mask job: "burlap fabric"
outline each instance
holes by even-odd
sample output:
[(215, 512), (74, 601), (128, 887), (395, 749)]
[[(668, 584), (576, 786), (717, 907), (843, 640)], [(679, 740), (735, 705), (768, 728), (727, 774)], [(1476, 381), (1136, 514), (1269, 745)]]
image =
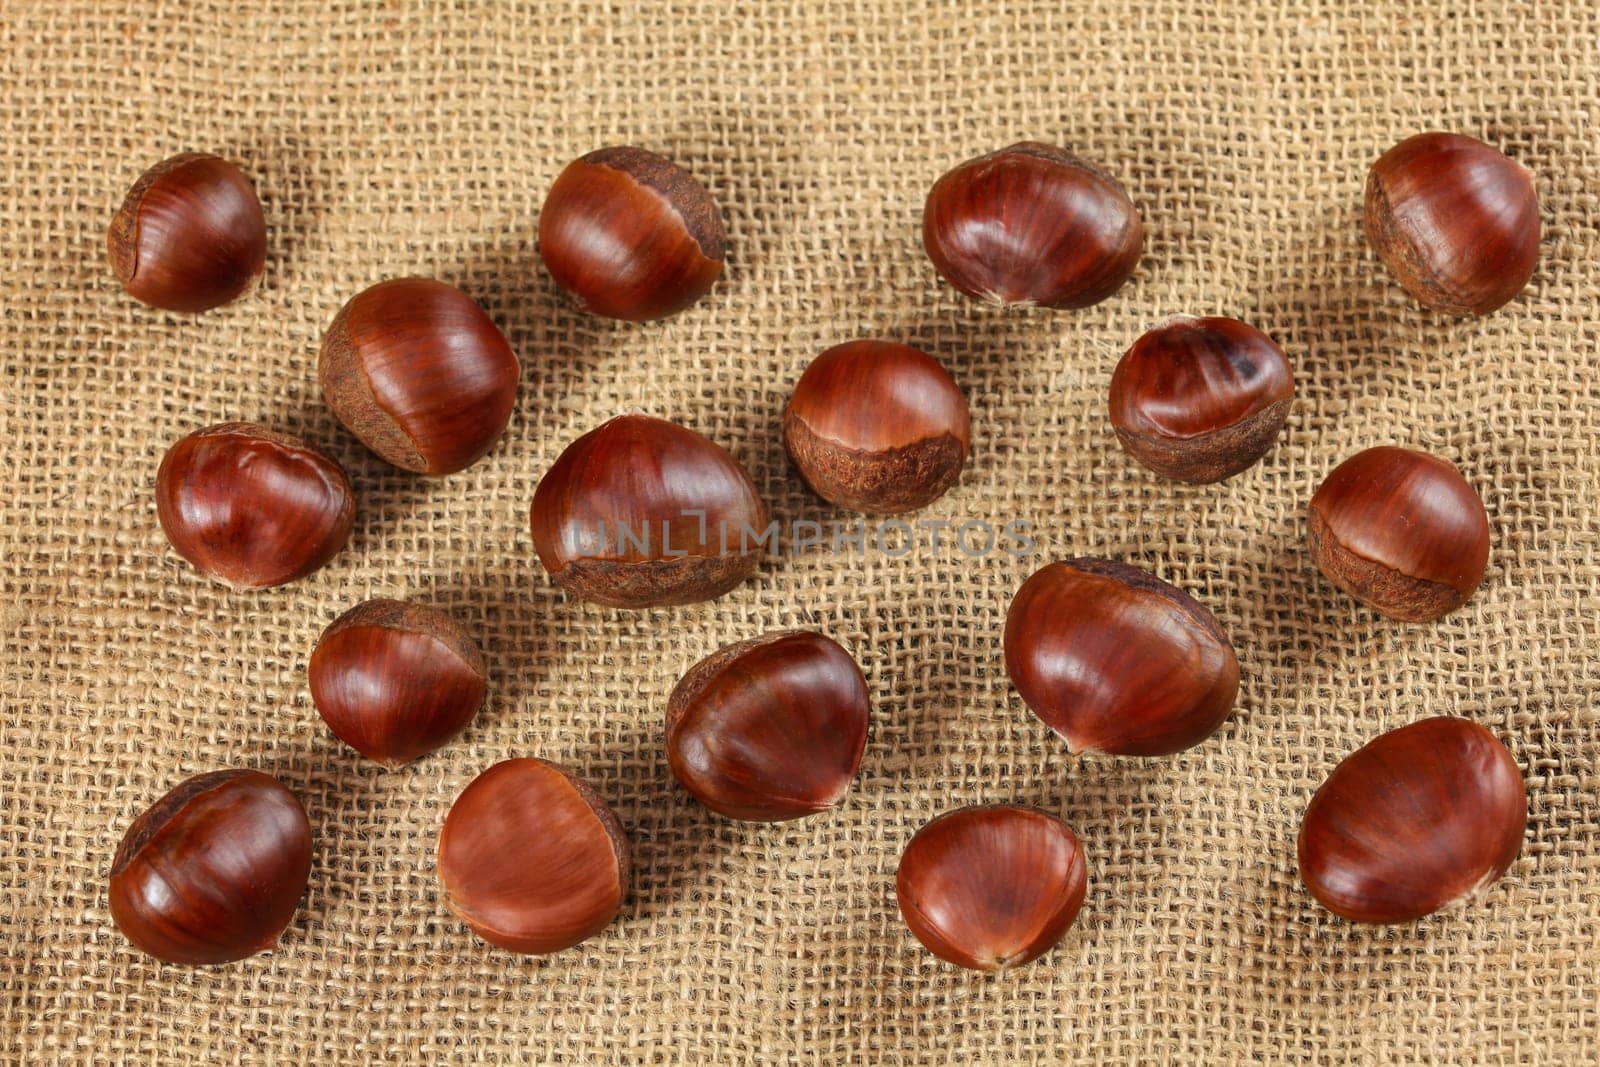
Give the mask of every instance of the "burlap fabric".
[[(1600, 717), (1591, 656), (1600, 633), (1600, 375), (1595, 374), (1600, 202), (1600, 14), (1591, 2), (1450, 5), (981, 2), (929, 11), (862, 0), (678, 8), (153, 1), (136, 7), (10, 2), (1, 12), (0, 309), (4, 681), (0, 694), (0, 1056), (9, 1062), (934, 1063), (1022, 1062), (1593, 1063), (1600, 1054)], [(919, 547), (907, 557), (819, 548), (771, 560), (754, 580), (709, 606), (630, 613), (581, 605), (554, 591), (535, 561), (525, 515), (538, 477), (568, 441), (619, 411), (646, 410), (706, 432), (746, 462), (780, 520), (835, 518), (787, 468), (777, 428), (791, 382), (822, 347), (862, 335), (904, 340), (938, 355), (971, 397), (976, 441), (963, 482), (920, 518), (1034, 522), (1041, 546), (1030, 560)], [(1152, 567), (1210, 604), (1238, 647), (1245, 677), (1237, 713), (1215, 738), (1172, 759), (1075, 759), (1018, 701), (1001, 667), (1002, 617), (1015, 586), (1048, 556), (1107, 554)], [(1482, 904), (1398, 929), (1357, 928), (1315, 908), (1294, 874), (1294, 833), (1309, 795), (1336, 760), (1378, 732), (1438, 712), (1472, 717), (1505, 738), (1526, 773), (1532, 811), (1521, 858)], [(775, 827), (729, 823), (695, 804), (671, 781), (662, 749), (665, 696), (684, 667), (722, 643), (794, 625), (825, 629), (859, 654), (875, 698), (872, 732), (858, 785), (838, 812)], [(268, 769), (303, 796), (317, 837), (310, 891), (278, 951), (220, 970), (161, 966), (133, 951), (110, 923), (103, 882), (127, 821), (184, 776), (227, 765)], [(426, 481), (385, 467), (341, 430), (319, 397), (313, 368), (321, 330), (349, 294), (406, 272), (440, 276), (480, 298), (525, 362), (520, 401), (504, 443), (465, 474)], [(515, 753), (550, 757), (583, 772), (611, 800), (637, 847), (637, 886), (618, 923), (576, 950), (538, 960), (487, 949), (445, 911), (433, 873), (435, 838), (448, 803), (477, 770)], [(1150, 231), (1139, 273), (1114, 299), (1079, 313), (997, 312), (940, 283), (919, 248), (921, 199), (948, 164), (1024, 137), (1059, 142), (1121, 176)], [(541, 195), (569, 158), (620, 141), (661, 149), (701, 177), (723, 205), (733, 252), (712, 297), (666, 324), (639, 327), (591, 319), (563, 301), (539, 266), (532, 242)], [(1363, 173), (1385, 146), (1425, 127), (1458, 130), (1498, 144), (1537, 172), (1548, 234), (1528, 292), (1481, 322), (1424, 313), (1389, 281), (1359, 234)], [(323, 444), (349, 468), (361, 498), (352, 544), (322, 573), (275, 592), (230, 593), (171, 553), (156, 523), (151, 484), (164, 447), (196, 426), (255, 419)], [(996, 799), (1040, 803), (1075, 826), (1091, 857), (1089, 897), (1075, 929), (1040, 963), (997, 978), (955, 971), (922, 951), (897, 918), (892, 878), (901, 848), (925, 820), (958, 804)], [(1494, 527), (1489, 578), (1467, 607), (1437, 625), (1400, 626), (1360, 609), (1317, 576), (1302, 544), (1305, 503), (1325, 471), (1358, 448), (1388, 441), (1445, 454), (1481, 489)], [(1270, 331), (1293, 357), (1300, 393), (1284, 439), (1260, 466), (1218, 487), (1174, 486), (1139, 469), (1116, 447), (1103, 399), (1116, 356), (1151, 321), (1183, 311), (1237, 315)], [(448, 608), (481, 638), (493, 688), (479, 721), (447, 751), (387, 774), (333, 740), (308, 702), (304, 664), (320, 628), (353, 602), (381, 593)], [(195, 318), (150, 311), (123, 296), (104, 261), (103, 229), (127, 187), (149, 162), (191, 147), (233, 156), (259, 181), (272, 244), (263, 288), (234, 306)]]

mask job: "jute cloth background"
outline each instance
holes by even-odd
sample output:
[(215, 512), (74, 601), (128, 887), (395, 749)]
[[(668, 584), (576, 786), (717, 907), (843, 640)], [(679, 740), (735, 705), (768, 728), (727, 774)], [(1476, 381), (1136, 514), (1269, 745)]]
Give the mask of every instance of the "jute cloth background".
[[(1600, 13), (1588, 0), (1533, 4), (988, 3), (925, 10), (852, 0), (693, 7), (155, 1), (134, 6), (27, 3), (4, 6), (0, 317), (4, 677), (0, 715), (0, 1054), (12, 1062), (932, 1063), (1007, 1062), (1593, 1063), (1600, 1054), (1600, 685), (1590, 664), (1600, 633), (1600, 378), (1598, 374)], [(908, 557), (823, 548), (777, 558), (720, 602), (626, 614), (555, 593), (535, 561), (525, 516), (537, 479), (570, 440), (620, 411), (646, 410), (706, 432), (746, 462), (780, 520), (835, 519), (786, 466), (777, 430), (790, 385), (818, 350), (858, 335), (904, 340), (938, 355), (971, 397), (976, 442), (960, 487), (917, 518), (1034, 522), (1038, 554), (974, 559), (922, 539)], [(1023, 707), (1004, 676), (999, 639), (1011, 592), (1048, 557), (1107, 554), (1149, 566), (1210, 604), (1238, 647), (1245, 677), (1237, 713), (1213, 739), (1172, 759), (1076, 759)], [(1520, 859), (1480, 904), (1395, 930), (1355, 927), (1315, 908), (1294, 874), (1294, 833), (1311, 792), (1338, 759), (1378, 732), (1438, 712), (1472, 717), (1505, 738), (1527, 775), (1531, 819)], [(789, 625), (823, 628), (858, 653), (875, 694), (872, 733), (858, 783), (840, 811), (781, 826), (736, 825), (706, 812), (674, 785), (661, 750), (665, 697), (686, 666), (721, 644)], [(309, 893), (276, 952), (219, 970), (161, 966), (133, 951), (109, 922), (104, 876), (127, 821), (183, 777), (227, 765), (268, 769), (304, 798), (317, 840)], [(412, 272), (451, 280), (483, 302), (524, 360), (519, 404), (504, 442), (465, 474), (426, 481), (385, 467), (335, 424), (315, 385), (320, 332), (346, 297), (378, 279)], [(553, 758), (587, 775), (615, 807), (637, 848), (636, 888), (619, 921), (579, 949), (537, 960), (488, 949), (445, 911), (433, 872), (435, 839), (447, 805), (478, 770), (520, 753)], [(925, 190), (953, 162), (1025, 137), (1066, 144), (1124, 180), (1150, 231), (1143, 263), (1123, 292), (1082, 313), (1002, 312), (966, 301), (937, 279), (919, 247)], [(593, 319), (565, 304), (539, 265), (532, 240), (542, 195), (565, 162), (598, 145), (632, 142), (664, 151), (703, 179), (723, 206), (733, 248), (725, 279), (702, 305), (643, 328)], [(151, 483), (164, 448), (192, 428), (255, 419), (322, 444), (348, 467), (361, 498), (354, 540), (326, 571), (278, 591), (236, 594), (200, 577), (169, 550), (155, 520)], [(1425, 313), (1389, 281), (1359, 234), (1366, 166), (1404, 134), (1454, 129), (1497, 143), (1537, 172), (1548, 236), (1528, 292), (1481, 322)], [(892, 879), (901, 848), (926, 819), (964, 802), (1036, 802), (1072, 823), (1090, 854), (1090, 893), (1076, 928), (1040, 963), (998, 978), (958, 972), (923, 952), (897, 918)], [(1337, 460), (1387, 441), (1449, 456), (1482, 491), (1494, 528), (1490, 574), (1468, 606), (1437, 625), (1400, 626), (1359, 608), (1317, 576), (1302, 544), (1306, 500)], [(1117, 355), (1143, 328), (1175, 311), (1235, 314), (1272, 332), (1294, 360), (1300, 394), (1284, 438), (1260, 466), (1216, 488), (1164, 483), (1124, 458), (1108, 427), (1104, 395)], [(303, 670), (314, 638), (337, 613), (371, 595), (414, 597), (450, 609), (481, 639), (493, 673), (489, 704), (458, 743), (390, 774), (338, 745), (309, 704)], [(195, 318), (155, 312), (124, 298), (104, 261), (104, 224), (144, 166), (185, 148), (235, 157), (259, 182), (272, 244), (263, 288), (234, 306)]]

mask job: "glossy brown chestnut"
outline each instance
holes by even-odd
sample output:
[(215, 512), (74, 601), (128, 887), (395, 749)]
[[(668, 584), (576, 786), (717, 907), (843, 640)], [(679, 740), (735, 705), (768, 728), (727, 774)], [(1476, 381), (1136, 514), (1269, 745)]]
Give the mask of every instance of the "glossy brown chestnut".
[(1510, 753), (1491, 732), (1465, 719), (1438, 716), (1385, 733), (1344, 759), (1318, 789), (1305, 813), (1298, 839), (1298, 861), (1302, 881), (1321, 904), (1342, 917), (1365, 923), (1400, 923), (1416, 919), (1473, 896), (1503, 876), (1519, 851), (1528, 814), (1524, 781)]
[(1102, 301), (1121, 287), (1133, 272), (1142, 250), (1143, 228), (1137, 210), (1119, 183), (1103, 171), (1055, 146), (1025, 141), (961, 164), (937, 180), (927, 198), (923, 218), (924, 248), (940, 274), (965, 294), (990, 303), (1079, 309)]
[(1143, 334), (1123, 356), (1113, 374), (1110, 390), (1110, 418), (1119, 439), (1131, 456), (1160, 475), (1189, 483), (1213, 483), (1234, 475), (1256, 463), (1277, 438), (1285, 422), (1294, 392), (1293, 375), (1283, 351), (1269, 336), (1244, 323), (1225, 317), (1189, 318), (1180, 315)]
[(365, 602), (344, 613), (323, 632), (312, 653), (308, 673), (313, 704), (334, 734), (358, 752), (388, 767), (395, 767), (440, 748), (469, 724), (482, 706), (487, 688), (487, 670), (477, 645), (449, 615), (424, 605), (382, 598)]
[(318, 374), (324, 397), (340, 421), (373, 452), (399, 468), (429, 475), (449, 474), (464, 469), (490, 450), (504, 431), (514, 405), (521, 367), (503, 335), (475, 301), (452, 286), (430, 279), (410, 277), (381, 282), (356, 295), (340, 310), (322, 339)]
[(439, 841), (438, 869), (450, 908), (483, 939), (499, 947), (523, 954), (548, 954), (571, 947), (601, 931), (617, 915), (628, 888), (630, 872), (628, 841), (616, 817), (586, 782), (557, 765), (540, 759), (520, 758), (501, 762), (484, 771), (463, 790), (447, 815)]
[(636, 147), (609, 147), (587, 154), (564, 169), (549, 192), (539, 218), (537, 247), (554, 281), (594, 314), (637, 322), (663, 318), (687, 308), (708, 292), (722, 272), (726, 251), (725, 233), (717, 206), (705, 188), (686, 171), (658, 154)]
[(170, 963), (203, 965), (231, 962), (271, 948), (288, 924), (306, 888), (311, 862), (311, 833), (305, 812), (293, 793), (269, 775), (249, 770), (224, 770), (194, 776), (171, 790), (130, 825), (116, 854), (109, 877), (109, 905), (115, 924), (139, 950)]
[(252, 183), (237, 166), (212, 154), (186, 153), (169, 158), (146, 171), (131, 188), (107, 230), (108, 254), (113, 271), (129, 295), (153, 307), (182, 312), (201, 312), (228, 303), (249, 289), (265, 268), (266, 235), (263, 211)]
[(1086, 893), (1086, 860), (1078, 839), (1064, 822), (1040, 810), (1022, 806), (986, 805), (953, 810), (929, 822), (915, 835), (902, 856), (895, 881), (901, 915), (916, 937), (936, 956), (961, 966), (984, 971), (998, 971), (1030, 962), (1057, 944), (1074, 922)]
[(958, 386), (939, 363), (921, 350), (898, 343), (862, 340), (831, 347), (812, 362), (797, 383), (783, 419), (785, 448), (809, 487), (836, 506), (874, 513), (898, 513), (923, 507), (942, 495), (959, 478), (969, 446), (970, 420), (967, 403)]
[(731, 818), (756, 821), (779, 821), (807, 816), (831, 808), (844, 796), (856, 774), (866, 742), (869, 702), (864, 676), (851, 656), (834, 641), (818, 633), (793, 631), (768, 634), (723, 648), (690, 669), (673, 689), (668, 702), (666, 736), (669, 764), (677, 780), (704, 805)]
[(1007, 670), (1020, 695), (1037, 716), (1065, 739), (1071, 751), (1141, 756), (1165, 755), (1188, 748), (1210, 736), (1228, 716), (1237, 695), (1240, 671), (1233, 648), (1210, 612), (1186, 593), (1139, 568), (1118, 561), (1082, 558), (1047, 565), (1029, 578), (1019, 590), (1008, 611), (1004, 641)]
[(1537, 263), (1541, 231), (1539, 206), (1531, 172), (1497, 150), (1474, 139), (1450, 133), (1431, 132), (1411, 136), (1382, 155), (1370, 169), (1365, 194), (1365, 224), (1368, 240), (1400, 283), (1415, 299), (1432, 309), (1458, 315), (1485, 315), (1508, 302), (1524, 289)]
[(1404, 621), (1431, 621), (1451, 612), (1467, 600), (1482, 581), (1487, 567), (1490, 533), (1484, 505), (1473, 488), (1448, 461), (1424, 453), (1388, 446), (1369, 449), (1347, 459), (1329, 474), (1311, 500), (1308, 521), (1308, 543), (1312, 557), (1323, 574), (1341, 589), (1387, 616)]
[(615, 418), (573, 442), (538, 483), (530, 512), (531, 531), (538, 556), (555, 583), (575, 595), (601, 604), (632, 608), (693, 603), (720, 596), (754, 572), (763, 554), (767, 512), (748, 474), (725, 450), (697, 433), (655, 417), (631, 415)]
[(245, 423), (227, 423), (199, 430), (178, 441), (167, 451), (156, 476), (156, 497), (159, 522), (174, 549), (201, 572), (238, 588), (278, 586), (306, 575), (326, 564), (346, 543), (354, 521), (355, 505), (351, 484), (339, 464), (298, 438)]

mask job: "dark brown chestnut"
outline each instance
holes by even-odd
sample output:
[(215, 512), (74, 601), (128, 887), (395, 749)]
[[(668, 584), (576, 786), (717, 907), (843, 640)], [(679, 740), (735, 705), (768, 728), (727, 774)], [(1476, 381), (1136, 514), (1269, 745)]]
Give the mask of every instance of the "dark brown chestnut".
[(896, 879), (897, 898), (904, 921), (920, 941), (936, 956), (962, 967), (996, 972), (1030, 962), (1057, 944), (1074, 922), (1085, 896), (1087, 880), (1086, 860), (1078, 839), (1062, 820), (1032, 807), (987, 805), (957, 809), (934, 819), (917, 832), (901, 857)]
[(438, 869), (449, 907), (483, 939), (499, 947), (526, 955), (559, 952), (596, 934), (615, 918), (627, 893), (630, 874), (628, 841), (617, 818), (586, 782), (556, 764), (541, 759), (521, 758), (501, 762), (484, 771), (463, 790), (448, 812), (439, 841)]
[(1210, 612), (1186, 593), (1142, 569), (1117, 561), (1082, 557), (1048, 565), (1031, 576), (1018, 591), (1007, 614), (1004, 642), (1007, 670), (1020, 695), (1039, 718), (1062, 736), (1073, 753), (1095, 752), (1137, 756), (1165, 755), (1188, 748), (1210, 736), (1228, 716), (1237, 695), (1240, 671), (1233, 648)]
[(764, 552), (767, 512), (749, 475), (725, 450), (695, 432), (657, 418), (633, 414), (613, 419), (571, 443), (537, 485), (529, 517), (537, 555), (555, 583), (577, 596), (606, 605), (632, 608), (693, 603), (720, 596), (754, 572)]
[(213, 154), (183, 153), (150, 167), (133, 185), (107, 230), (108, 254), (113, 271), (129, 295), (150, 306), (181, 312), (201, 312), (228, 303), (246, 292), (263, 272), (266, 248), (265, 218), (253, 184), (237, 166)]
[(1527, 799), (1522, 776), (1511, 754), (1493, 734), (1470, 720), (1437, 716), (1382, 734), (1343, 760), (1320, 786), (1307, 808), (1297, 840), (1300, 876), (1314, 897), (1333, 913), (1358, 922), (1391, 924), (1411, 921), (1476, 895), (1503, 875), (1519, 851), (1526, 823)]
[(1179, 315), (1146, 332), (1124, 353), (1113, 374), (1110, 390), (1110, 418), (1120, 442), (1134, 458), (1160, 475), (1189, 483), (1213, 483), (1240, 472), (1257, 462), (1277, 438), (1286, 420), (1294, 391), (1293, 375), (1283, 351), (1269, 336), (1242, 322), (1226, 317), (1191, 318)]
[(558, 177), (545, 200), (538, 224), (538, 249), (554, 281), (593, 314), (640, 322), (667, 317), (687, 308), (708, 292), (723, 270), (727, 242), (718, 208), (705, 188), (686, 171), (660, 155), (638, 147), (624, 146), (597, 149), (568, 165)]
[(1322, 573), (1338, 587), (1386, 616), (1403, 621), (1432, 621), (1462, 605), (1481, 583), (1487, 567), (1490, 533), (1484, 505), (1474, 489), (1449, 462), (1425, 453), (1387, 446), (1369, 449), (1347, 459), (1329, 474), (1311, 500), (1308, 521), (1309, 552)]
[(1081, 309), (1104, 300), (1123, 285), (1136, 267), (1143, 245), (1143, 227), (1135, 206), (1117, 181), (1098, 168), (1057, 147), (1033, 142), (1022, 142), (961, 164), (937, 180), (928, 196), (923, 215), (923, 242), (928, 255), (942, 276), (965, 294), (990, 303)]
[(238, 588), (278, 586), (311, 573), (326, 564), (346, 543), (355, 517), (354, 493), (344, 471), (335, 461), (298, 438), (246, 423), (227, 423), (198, 430), (174, 444), (165, 455), (155, 479), (158, 520), (175, 550), (203, 573)]
[(935, 359), (914, 347), (890, 342), (861, 340), (829, 348), (811, 363), (797, 384), (785, 413), (783, 428), (786, 449), (807, 484), (823, 498), (840, 507), (875, 513), (897, 513), (921, 508), (941, 496), (960, 476), (969, 445), (970, 419), (966, 400), (952, 378)]
[(1525, 288), (1537, 263), (1541, 233), (1539, 206), (1532, 173), (1494, 148), (1466, 136), (1431, 131), (1409, 137), (1383, 154), (1371, 167), (1366, 187), (1364, 209), (1367, 238), (1397, 280), (1414, 298), (1431, 309), (1458, 315), (1484, 315), (1504, 305)]
[(469, 724), (482, 706), (487, 688), (487, 670), (477, 645), (449, 615), (424, 605), (382, 598), (364, 602), (341, 615), (322, 633), (311, 655), (308, 673), (313, 704), (334, 734), (354, 750), (388, 767), (395, 767), (440, 748)]
[(311, 832), (305, 812), (293, 793), (271, 776), (251, 770), (221, 770), (189, 778), (162, 797), (130, 825), (118, 849), (109, 875), (109, 905), (115, 924), (138, 949), (166, 962), (196, 965), (220, 964), (241, 959), (273, 947), (290, 921), (306, 888), (311, 864)]
[(670, 767), (677, 780), (704, 805), (731, 818), (756, 821), (779, 821), (811, 815), (838, 804), (854, 779), (866, 742), (869, 702), (865, 679), (853, 658), (837, 643), (819, 633), (790, 631), (773, 633), (725, 647), (692, 667), (671, 692), (667, 712), (666, 741)]
[(428, 475), (444, 475), (462, 470), (487, 453), (503, 433), (514, 405), (521, 367), (503, 335), (477, 303), (458, 289), (436, 280), (413, 277), (380, 282), (356, 295), (339, 311), (323, 338), (319, 361), (319, 378), (323, 395), (339, 420), (374, 453), (399, 468)]

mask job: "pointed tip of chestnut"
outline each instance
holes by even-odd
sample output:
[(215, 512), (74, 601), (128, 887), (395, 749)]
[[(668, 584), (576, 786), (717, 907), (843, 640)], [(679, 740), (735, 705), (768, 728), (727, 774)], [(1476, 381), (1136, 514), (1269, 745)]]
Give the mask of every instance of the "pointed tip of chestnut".
[(1384, 733), (1344, 759), (1317, 790), (1306, 810), (1296, 844), (1300, 877), (1311, 893), (1328, 910), (1356, 922), (1388, 924), (1412, 921), (1468, 900), (1502, 877), (1519, 852), (1526, 825), (1527, 797), (1522, 775), (1509, 751), (1492, 733), (1470, 720), (1440, 716)]
[(1482, 316), (1506, 304), (1525, 288), (1537, 264), (1541, 231), (1539, 204), (1532, 173), (1496, 149), (1475, 139), (1451, 133), (1429, 132), (1410, 136), (1384, 153), (1370, 168), (1364, 199), (1365, 228), (1370, 243), (1405, 290), (1426, 307), (1449, 314)]
[(334, 735), (361, 754), (390, 770), (439, 749), (467, 727), (481, 708), (487, 689), (487, 672), (480, 649), (453, 618), (443, 612), (420, 604), (380, 598), (354, 606), (329, 625), (319, 638), (308, 663), (308, 681), (314, 705)]
[(970, 417), (966, 399), (947, 371), (933, 357), (911, 346), (875, 340), (860, 340), (831, 347), (812, 361), (797, 383), (783, 417), (784, 446), (808, 486), (833, 505), (871, 513), (890, 514), (919, 509), (939, 498), (959, 479), (970, 443)]
[(1007, 613), (1004, 641), (1006, 668), (1021, 698), (1039, 718), (1066, 739), (1072, 751), (1138, 756), (1167, 755), (1196, 745), (1216, 731), (1231, 712), (1239, 687), (1239, 666), (1233, 648), (1210, 612), (1186, 593), (1141, 568), (1113, 560), (1082, 558), (1049, 564), (1030, 577), (1018, 591)]
[(1000, 971), (1033, 961), (1058, 943), (1073, 923), (1085, 898), (1088, 868), (1080, 842), (1064, 821), (1036, 808), (1008, 805), (981, 805), (949, 811), (923, 826), (904, 850), (896, 875), (896, 896), (904, 921), (921, 943), (936, 956), (957, 965), (983, 971)]
[(556, 764), (537, 758), (517, 758), (495, 764), (476, 777), (455, 800), (440, 832), (437, 867), (449, 907), (480, 937), (498, 947), (522, 954), (549, 954), (574, 946), (604, 929), (619, 913), (631, 880), (628, 840), (616, 816), (586, 781)]
[(264, 271), (266, 246), (265, 220), (254, 185), (236, 165), (213, 154), (183, 153), (162, 161), (145, 172), (130, 189), (107, 229), (108, 258), (116, 277), (130, 295), (149, 306), (194, 314), (227, 304), (249, 290)]
[(1450, 462), (1430, 454), (1382, 445), (1350, 457), (1328, 474), (1309, 505), (1307, 537), (1310, 554), (1322, 574), (1345, 592), (1388, 617), (1409, 622), (1431, 622), (1460, 607), (1481, 584), (1487, 568), (1490, 540), (1488, 518), (1480, 496)]
[(228, 963), (273, 947), (296, 911), (309, 879), (312, 847), (309, 823), (297, 797), (276, 779), (252, 770), (224, 770), (193, 776), (169, 791), (130, 825), (116, 853), (109, 876), (109, 904), (114, 923), (139, 950), (169, 963), (200, 965)]
[(671, 316), (694, 304), (710, 290), (722, 272), (727, 242), (720, 212), (707, 190), (687, 171), (660, 155), (638, 147), (624, 146), (595, 150), (565, 167), (547, 195), (538, 223), (538, 250), (555, 283), (593, 314), (633, 321), (648, 321)]
[(691, 604), (721, 596), (751, 575), (758, 567), (766, 546), (767, 509), (748, 473), (726, 450), (698, 433), (661, 419), (640, 414), (616, 417), (571, 443), (539, 481), (530, 510), (530, 527), (538, 557), (555, 584), (584, 599), (613, 607), (634, 608)]
[(404, 470), (434, 476), (458, 473), (486, 454), (502, 436), (514, 407), (521, 366), (501, 331), (472, 297), (447, 284), (430, 278), (410, 277), (379, 282), (354, 296), (341, 308), (323, 336), (317, 372), (323, 396), (341, 423), (377, 456)]
[(923, 217), (923, 245), (936, 268), (954, 287), (977, 299), (996, 304), (1072, 308), (1088, 307), (1110, 296), (1130, 278), (1143, 248), (1143, 226), (1135, 207), (1119, 183), (1098, 168), (1057, 147), (1033, 142), (1022, 142), (960, 164), (939, 179), (928, 194)]
[(668, 702), (666, 739), (670, 768), (677, 779), (700, 803), (730, 818), (754, 821), (780, 821), (808, 816), (829, 809), (846, 795), (859, 767), (868, 734), (869, 697), (864, 676), (850, 654), (824, 634), (785, 630), (727, 646), (693, 666), (674, 688)]
[(355, 503), (350, 481), (336, 461), (300, 439), (247, 423), (225, 423), (198, 430), (176, 442), (166, 453), (155, 477), (158, 521), (174, 549), (201, 572), (236, 588), (261, 588), (281, 585), (312, 573), (330, 561), (346, 543), (354, 523)]
[(1166, 477), (1197, 484), (1218, 482), (1253, 466), (1276, 441), (1287, 418), (1294, 393), (1293, 373), (1281, 348), (1266, 334), (1232, 318), (1177, 316), (1142, 334), (1120, 359), (1112, 378), (1108, 400), (1112, 424), (1123, 447), (1146, 467)]

